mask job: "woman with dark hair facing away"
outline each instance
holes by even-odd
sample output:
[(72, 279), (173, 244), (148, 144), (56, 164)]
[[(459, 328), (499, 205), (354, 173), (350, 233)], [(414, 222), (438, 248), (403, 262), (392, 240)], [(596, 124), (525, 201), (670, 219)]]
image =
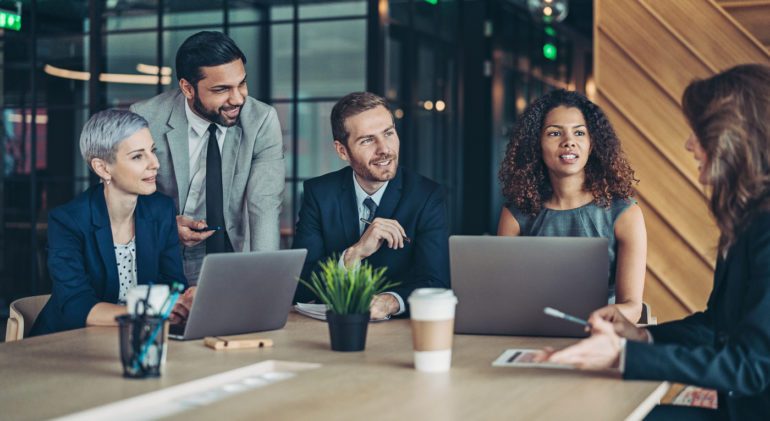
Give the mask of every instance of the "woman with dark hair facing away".
[(542, 358), (588, 370), (618, 369), (626, 379), (647, 380), (666, 380), (716, 389), (718, 393), (718, 409), (660, 406), (651, 412), (650, 419), (767, 419), (770, 415), (770, 66), (755, 64), (736, 66), (710, 78), (691, 83), (683, 93), (682, 108), (693, 133), (684, 145), (698, 163), (699, 181), (710, 189), (710, 208), (720, 232), (713, 288), (705, 310), (680, 320), (640, 329), (614, 308), (605, 307), (590, 315), (591, 336), (575, 345), (555, 353), (546, 352)]
[(629, 319), (638, 321), (641, 315), (643, 286), (646, 269), (646, 231), (641, 209), (631, 198), (633, 194), (634, 173), (622, 151), (620, 143), (604, 112), (595, 104), (579, 93), (563, 90), (556, 90), (539, 98), (527, 108), (516, 123), (499, 174), (506, 205), (502, 210), (498, 227), (498, 236), (519, 236), (607, 237), (610, 267), (608, 278), (608, 303), (612, 304)]
[[(48, 265), (52, 283), (52, 295), (33, 325), (31, 335), (37, 335), (90, 326), (116, 325), (115, 317), (128, 312), (124, 302), (130, 289), (139, 284), (178, 282), (186, 286), (176, 226), (176, 211), (172, 200), (156, 191), (156, 178), (159, 165), (147, 121), (139, 115), (124, 110), (107, 110), (96, 113), (86, 122), (80, 137), (80, 151), (89, 168), (100, 178), (101, 183), (94, 185), (68, 203), (52, 210), (48, 218)], [(195, 288), (190, 288), (175, 306), (171, 320), (180, 321), (185, 318), (192, 303)]]

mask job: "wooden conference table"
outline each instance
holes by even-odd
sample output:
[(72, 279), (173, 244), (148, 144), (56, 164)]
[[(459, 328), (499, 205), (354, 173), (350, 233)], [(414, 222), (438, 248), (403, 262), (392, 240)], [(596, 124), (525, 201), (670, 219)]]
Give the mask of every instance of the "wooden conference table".
[(204, 347), (201, 340), (185, 342), (170, 341), (165, 375), (155, 379), (123, 379), (120, 365), (117, 332), (116, 328), (87, 328), (14, 342), (0, 344), (0, 419), (42, 419), (70, 414), (266, 360), (320, 363), (320, 368), (300, 372), (296, 377), (231, 397), (172, 417), (176, 419), (310, 419), (315, 420), (452, 419), (579, 419), (602, 420), (641, 419), (669, 388), (666, 382), (623, 381), (613, 376), (563, 370), (491, 367), (491, 363), (507, 348), (537, 348), (548, 345), (558, 347), (572, 343), (575, 339), (455, 335), (452, 368), (449, 373), (432, 374), (416, 372), (412, 365), (411, 333), (408, 320), (399, 320), (370, 324), (366, 350), (355, 354), (330, 351), (327, 324), (291, 313), (286, 327), (281, 330), (248, 335), (274, 339), (274, 348), (217, 351)]

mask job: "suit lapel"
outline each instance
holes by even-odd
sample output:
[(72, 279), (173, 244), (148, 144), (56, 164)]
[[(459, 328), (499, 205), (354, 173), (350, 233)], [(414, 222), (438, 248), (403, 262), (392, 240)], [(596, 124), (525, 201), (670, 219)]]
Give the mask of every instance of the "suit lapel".
[(105, 297), (107, 302), (117, 302), (119, 290), (119, 283), (116, 258), (110, 222), (103, 191), (103, 186), (99, 186), (93, 193), (91, 197), (91, 207), (92, 223), (95, 227), (95, 235), (106, 276), (105, 285)]
[(379, 217), (383, 218), (392, 219), (400, 200), (403, 186), (403, 170), (399, 167), (396, 175), (388, 184), (378, 207), (375, 213), (375, 217)]
[(139, 284), (145, 284), (151, 281), (158, 283), (159, 279), (154, 279), (154, 275), (157, 274), (157, 258), (154, 259), (157, 241), (155, 237), (156, 232), (155, 221), (150, 218), (145, 208), (145, 203), (141, 195), (138, 197), (135, 213), (135, 238), (136, 254), (137, 280)]
[(222, 169), (223, 199), (225, 214), (227, 216), (227, 205), (229, 202), (231, 191), (231, 187), (234, 177), (237, 160), (238, 150), (239, 150), (242, 136), (242, 131), (241, 126), (237, 125), (227, 129), (222, 150)]
[(719, 259), (721, 260), (717, 265), (715, 270), (714, 283), (714, 291), (716, 292), (718, 288), (722, 284), (727, 271), (726, 272), (726, 268), (728, 264), (727, 260), (723, 260)]
[(711, 296), (716, 297), (719, 290), (725, 283), (725, 279), (727, 275), (729, 266), (739, 253), (739, 248), (743, 247), (743, 242), (739, 240), (740, 242), (732, 246), (728, 251), (728, 256), (724, 259), (719, 257), (715, 271), (714, 280), (714, 287)]
[(185, 97), (180, 92), (178, 95), (179, 99), (175, 101), (167, 124), (172, 128), (164, 135), (172, 158), (174, 174), (178, 192), (179, 208), (180, 212), (183, 211), (187, 198), (189, 190), (189, 144), (188, 123), (185, 112), (184, 105)]
[(359, 226), (358, 206), (356, 200), (353, 177), (351, 168), (347, 167), (341, 174), (341, 187), (339, 197), (339, 207), (341, 211), (341, 223), (343, 227), (346, 241), (346, 244), (351, 245), (358, 241), (360, 237)]

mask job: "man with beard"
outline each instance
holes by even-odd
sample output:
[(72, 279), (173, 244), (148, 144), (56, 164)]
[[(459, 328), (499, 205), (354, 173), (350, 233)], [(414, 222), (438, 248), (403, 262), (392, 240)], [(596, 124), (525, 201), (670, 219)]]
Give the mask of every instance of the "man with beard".
[[(385, 99), (367, 92), (356, 92), (343, 97), (333, 108), (331, 118), (334, 146), (339, 157), (351, 165), (341, 170), (306, 181), (293, 247), (309, 249), (301, 279), (309, 280), (319, 263), (334, 255), (339, 256), (339, 264), (352, 268), (364, 259), (375, 268), (387, 267), (385, 277), (400, 284), (391, 290), (375, 297), (371, 305), (371, 318), (378, 319), (407, 312), (407, 298), (414, 289), (426, 287), (449, 288), (448, 239), (445, 197), (442, 187), (433, 181), (398, 166), (400, 144), (391, 112)], [(306, 286), (299, 284), (294, 300), (304, 302), (316, 299)]]
[(185, 274), (191, 286), (197, 283), (203, 257), (209, 253), (275, 250), (279, 248), (279, 216), (284, 186), (284, 162), (281, 130), (275, 109), (248, 96), (244, 54), (229, 37), (219, 32), (202, 31), (192, 35), (180, 46), (176, 56), (176, 70), (180, 88), (133, 105), (130, 109), (148, 119), (151, 133), (156, 143), (160, 167), (157, 177), (157, 189), (175, 200), (178, 211), (177, 226), (183, 254)]

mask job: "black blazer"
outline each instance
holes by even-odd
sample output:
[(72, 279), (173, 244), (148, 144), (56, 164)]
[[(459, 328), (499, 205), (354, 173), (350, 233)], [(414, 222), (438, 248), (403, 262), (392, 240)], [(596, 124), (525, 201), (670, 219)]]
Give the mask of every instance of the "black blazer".
[[(448, 239), (445, 196), (440, 184), (400, 167), (396, 175), (388, 184), (374, 216), (398, 221), (412, 241), (399, 250), (392, 250), (384, 245), (366, 260), (375, 268), (384, 266), (388, 268), (385, 275), (389, 280), (401, 282), (392, 291), (400, 295), (408, 308), (407, 298), (414, 289), (424, 287), (434, 287), (449, 288)], [(292, 248), (307, 248), (308, 255), (302, 271), (301, 279), (309, 280), (312, 272), (318, 269), (318, 263), (335, 254), (340, 254), (359, 240), (359, 221), (352, 169), (348, 167), (341, 170), (308, 180), (304, 184), (304, 194)], [(317, 298), (301, 283), (296, 290), (295, 301), (304, 302)]]
[(624, 377), (630, 379), (667, 380), (718, 389), (718, 405), (733, 420), (762, 419), (770, 418), (770, 213), (762, 213), (754, 219), (729, 250), (726, 260), (718, 259), (714, 280), (714, 286), (705, 311), (694, 314), (682, 320), (649, 327), (655, 343), (650, 344), (628, 341)]
[[(52, 296), (39, 315), (31, 331), (31, 336), (84, 327), (87, 317), (93, 306), (100, 302), (117, 303), (119, 291), (119, 279), (110, 222), (103, 191), (103, 185), (99, 184), (90, 188), (70, 202), (51, 211), (48, 217), (48, 265), (52, 283)], [(139, 284), (156, 283), (170, 284), (175, 281), (188, 285), (183, 270), (176, 224), (176, 211), (172, 200), (158, 192), (148, 196), (139, 196), (135, 210), (135, 234), (137, 278)]]

